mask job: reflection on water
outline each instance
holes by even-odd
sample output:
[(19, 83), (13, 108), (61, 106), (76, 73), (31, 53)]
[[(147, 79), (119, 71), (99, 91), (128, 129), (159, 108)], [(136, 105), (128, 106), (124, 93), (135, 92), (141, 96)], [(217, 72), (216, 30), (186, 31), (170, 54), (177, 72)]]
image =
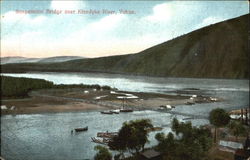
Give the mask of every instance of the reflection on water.
[[(131, 113), (127, 113), (116, 115), (104, 115), (97, 112), (69, 113), (47, 114), (20, 115), (12, 116), (10, 115), (1, 117), (1, 153), (7, 160), (18, 159), (34, 160), (55, 159), (61, 160), (68, 159), (91, 159), (95, 153), (94, 148), (95, 144), (91, 142), (91, 137), (96, 136), (96, 133), (102, 131), (117, 131), (121, 126), (124, 121), (145, 118), (150, 118), (155, 126), (164, 126), (164, 132), (170, 131), (169, 127), (171, 120), (174, 116), (168, 113), (163, 113), (151, 111), (138, 111)], [(198, 88), (208, 95), (212, 95), (226, 100), (222, 102), (204, 104), (197, 104), (188, 106), (184, 105), (176, 107), (173, 111), (184, 113), (207, 116), (209, 112), (214, 108), (219, 107), (229, 110), (247, 106), (249, 105), (249, 80), (200, 79), (174, 78), (162, 78), (142, 77), (102, 74), (80, 73), (82, 74), (66, 73), (28, 73), (26, 74), (4, 74), (9, 76), (24, 77), (41, 78), (52, 81), (57, 84), (63, 83), (64, 84), (76, 83), (108, 85), (115, 87), (121, 90), (143, 92), (153, 92), (164, 93), (178, 89), (187, 88)], [(90, 127), (87, 132), (71, 135), (72, 128), (84, 127), (86, 126)], [(195, 126), (209, 123), (206, 119), (193, 119), (192, 122)], [(154, 133), (150, 133), (151, 145), (157, 143), (154, 139)], [(188, 117), (177, 115), (176, 117), (181, 120)]]

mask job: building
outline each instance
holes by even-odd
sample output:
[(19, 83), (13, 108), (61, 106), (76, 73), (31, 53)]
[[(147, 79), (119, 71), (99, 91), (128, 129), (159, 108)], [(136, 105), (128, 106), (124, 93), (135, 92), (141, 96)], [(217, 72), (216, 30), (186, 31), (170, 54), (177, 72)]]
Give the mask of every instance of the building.
[(151, 149), (144, 151), (140, 153), (140, 160), (161, 160), (162, 158), (162, 157), (161, 153), (154, 150), (154, 149)]

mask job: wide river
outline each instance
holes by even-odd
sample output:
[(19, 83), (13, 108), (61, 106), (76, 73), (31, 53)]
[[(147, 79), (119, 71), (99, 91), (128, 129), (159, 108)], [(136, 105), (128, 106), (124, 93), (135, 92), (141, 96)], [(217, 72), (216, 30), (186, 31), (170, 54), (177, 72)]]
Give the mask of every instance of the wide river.
[[(176, 78), (165, 78), (137, 76), (130, 76), (115, 74), (79, 73), (26, 73), (24, 74), (1, 74), (7, 76), (20, 77), (39, 78), (51, 81), (57, 84), (93, 84), (108, 85), (126, 91), (159, 93), (174, 94), (172, 91), (188, 88), (195, 88), (200, 89), (197, 93), (223, 98), (223, 102), (210, 103), (206, 104), (184, 105), (178, 106), (173, 110), (184, 115), (172, 115), (168, 113), (149, 111), (136, 111), (132, 113), (127, 113), (116, 115), (103, 115), (96, 111), (88, 112), (45, 114), (15, 115), (9, 115), (1, 116), (1, 155), (8, 160), (14, 160), (18, 159), (23, 160), (43, 160), (48, 159), (59, 160), (70, 159), (74, 160), (87, 159), (92, 159), (95, 154), (94, 148), (95, 144), (91, 142), (91, 137), (95, 137), (97, 132), (104, 131), (117, 131), (121, 126), (124, 121), (145, 118), (150, 118), (155, 126), (160, 126), (164, 127), (163, 132), (170, 132), (170, 125), (172, 117), (176, 117), (180, 120), (185, 121), (189, 114), (207, 117), (210, 111), (215, 108), (219, 107), (230, 110), (249, 106), (249, 80), (212, 79)], [(74, 128), (83, 127), (88, 125), (89, 129), (87, 132), (71, 135), (70, 131)], [(201, 125), (209, 123), (207, 119), (190, 119), (194, 125)], [(154, 137), (155, 133), (150, 133), (150, 145), (156, 144)], [(191, 94), (197, 94), (195, 92)]]

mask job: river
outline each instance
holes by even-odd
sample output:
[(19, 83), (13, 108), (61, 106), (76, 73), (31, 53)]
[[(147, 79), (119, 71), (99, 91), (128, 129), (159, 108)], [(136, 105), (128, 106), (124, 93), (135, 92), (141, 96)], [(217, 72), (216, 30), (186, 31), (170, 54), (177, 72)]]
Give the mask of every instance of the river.
[[(103, 115), (96, 111), (88, 112), (66, 113), (49, 114), (13, 115), (1, 116), (1, 155), (8, 160), (24, 159), (29, 160), (39, 160), (50, 159), (61, 160), (72, 159), (76, 160), (85, 159), (92, 159), (95, 152), (93, 147), (97, 144), (92, 143), (90, 138), (96, 136), (96, 133), (102, 131), (117, 131), (121, 126), (124, 121), (145, 118), (150, 118), (155, 126), (160, 126), (164, 127), (163, 132), (168, 133), (170, 130), (169, 126), (172, 118), (176, 117), (181, 121), (189, 117), (184, 114), (190, 114), (206, 116), (213, 109), (219, 107), (230, 110), (249, 106), (249, 80), (212, 79), (178, 78), (165, 78), (155, 77), (133, 76), (114, 74), (80, 73), (27, 73), (23, 74), (1, 74), (8, 76), (20, 77), (39, 78), (48, 80), (58, 84), (93, 84), (108, 85), (125, 91), (144, 92), (160, 93), (177, 94), (173, 91), (186, 88), (196, 88), (198, 92), (207, 95), (223, 98), (225, 101), (207, 104), (183, 105), (177, 106), (174, 111), (182, 113), (185, 115), (173, 115), (166, 113), (151, 111), (136, 111), (132, 113), (127, 113), (116, 115)], [(85, 126), (89, 126), (88, 132), (71, 135), (70, 131), (74, 128)], [(201, 125), (209, 123), (207, 119), (190, 119), (194, 125)], [(155, 133), (151, 133), (150, 138), (151, 142), (147, 145), (152, 145), (156, 144), (154, 137)]]

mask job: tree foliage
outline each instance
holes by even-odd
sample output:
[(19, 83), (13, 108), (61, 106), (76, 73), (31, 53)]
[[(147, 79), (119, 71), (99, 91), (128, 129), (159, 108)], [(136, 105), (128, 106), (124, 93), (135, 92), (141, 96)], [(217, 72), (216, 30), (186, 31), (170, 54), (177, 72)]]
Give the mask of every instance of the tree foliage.
[(208, 129), (193, 127), (191, 123), (192, 122), (184, 123), (180, 123), (177, 119), (173, 119), (172, 124), (172, 131), (175, 132), (176, 138), (175, 138), (174, 134), (170, 132), (166, 136), (164, 133), (160, 133), (156, 134), (155, 138), (157, 139), (158, 143), (156, 147), (156, 149), (162, 153), (163, 153), (164, 157), (164, 159), (169, 160), (183, 160), (181, 159), (190, 160), (202, 160), (205, 156), (207, 152), (210, 148), (212, 144), (212, 141), (211, 134)]
[(215, 126), (214, 137), (214, 142), (216, 142), (216, 139), (217, 135), (216, 137), (217, 132), (217, 128), (220, 127), (226, 126), (230, 121), (230, 117), (228, 113), (223, 109), (219, 108), (215, 108), (217, 109), (213, 109), (210, 113), (209, 116), (209, 120), (211, 124)]
[(93, 85), (75, 84), (63, 85), (65, 84), (56, 85), (52, 82), (41, 79), (27, 78), (20, 78), (4, 76), (1, 76), (1, 96), (4, 97), (9, 97), (13, 98), (18, 97), (24, 97), (28, 96), (28, 92), (33, 90), (42, 89), (46, 89), (50, 88), (61, 89), (74, 88), (95, 89), (99, 90), (102, 89), (107, 90), (111, 90), (111, 87), (107, 86)]
[(47, 88), (51, 88), (53, 85), (53, 83), (45, 80), (40, 79), (24, 78), (17, 78), (11, 77), (1, 76), (1, 96), (6, 97), (23, 97), (27, 96), (29, 91), (37, 89)]
[(230, 119), (230, 117), (228, 113), (223, 109), (219, 108), (215, 108), (217, 109), (212, 110), (209, 115), (209, 119), (210, 123), (217, 127), (221, 127), (225, 126), (229, 123)]
[(238, 140), (238, 136), (243, 135), (245, 136), (247, 134), (247, 130), (241, 122), (235, 121), (231, 121), (228, 126), (233, 135), (237, 138), (235, 139)]
[(93, 148), (99, 152), (95, 155), (94, 160), (112, 160), (112, 155), (108, 150), (107, 148), (99, 145), (98, 145)]
[(136, 154), (143, 150), (145, 145), (148, 141), (148, 134), (147, 129), (153, 127), (153, 126), (150, 120), (148, 119), (143, 119), (139, 120), (136, 120), (123, 123), (123, 124), (122, 128), (119, 131), (117, 136), (116, 136), (110, 141), (109, 146), (111, 150), (116, 150), (123, 154), (126, 151), (128, 151), (133, 154)]

